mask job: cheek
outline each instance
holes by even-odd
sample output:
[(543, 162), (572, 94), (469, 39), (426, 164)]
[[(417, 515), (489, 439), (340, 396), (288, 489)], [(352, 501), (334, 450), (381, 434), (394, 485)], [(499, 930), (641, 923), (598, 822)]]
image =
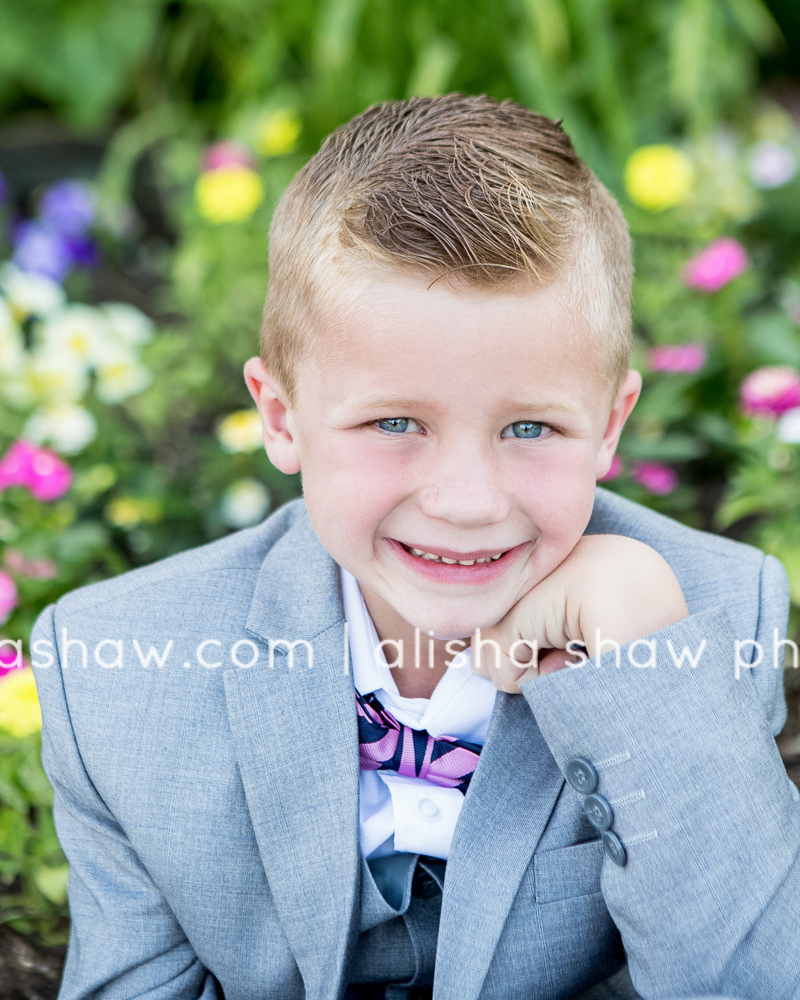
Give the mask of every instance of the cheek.
[(539, 535), (539, 557), (545, 559), (551, 570), (570, 552), (581, 536), (592, 514), (595, 487), (594, 470), (594, 457), (587, 449), (575, 448), (548, 457), (516, 478), (514, 491)]
[(326, 446), (314, 450), (303, 465), (303, 492), (313, 522), (318, 531), (325, 524), (324, 530), (364, 545), (364, 532), (371, 532), (407, 496), (410, 479), (409, 464), (373, 444), (334, 437), (326, 442)]

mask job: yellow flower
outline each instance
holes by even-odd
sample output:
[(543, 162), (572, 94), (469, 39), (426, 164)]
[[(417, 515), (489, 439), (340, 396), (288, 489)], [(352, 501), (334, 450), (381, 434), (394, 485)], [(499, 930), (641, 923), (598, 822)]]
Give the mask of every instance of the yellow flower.
[(105, 513), (108, 521), (115, 526), (124, 529), (133, 529), (143, 522), (153, 523), (159, 521), (162, 515), (161, 506), (157, 500), (121, 496), (115, 498), (107, 505)]
[(255, 139), (255, 148), (263, 156), (278, 156), (290, 153), (295, 150), (301, 130), (301, 122), (295, 113), (286, 109), (264, 113), (258, 124)]
[(217, 437), (223, 449), (229, 453), (251, 452), (257, 450), (262, 444), (262, 428), (260, 416), (257, 409), (245, 409), (230, 414), (219, 423), (217, 430)]
[(664, 144), (640, 147), (630, 156), (625, 167), (624, 179), (626, 191), (633, 202), (651, 211), (659, 211), (682, 203), (691, 189), (694, 179), (694, 170), (688, 157), (677, 148)]
[(197, 180), (195, 188), (195, 196), (198, 209), (201, 215), (212, 223), (241, 222), (248, 219), (263, 199), (264, 189), (261, 179), (255, 172), (241, 165), (230, 165), (203, 173)]
[(30, 734), (41, 730), (42, 720), (32, 667), (25, 668), (12, 670), (0, 678), (0, 728), (17, 738), (24, 738)]

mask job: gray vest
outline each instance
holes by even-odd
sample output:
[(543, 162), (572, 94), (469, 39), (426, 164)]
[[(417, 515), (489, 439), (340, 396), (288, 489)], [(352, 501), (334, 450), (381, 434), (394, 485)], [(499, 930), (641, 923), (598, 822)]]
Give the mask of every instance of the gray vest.
[(355, 945), (348, 976), (350, 984), (388, 982), (398, 984), (387, 987), (386, 1000), (401, 1000), (413, 988), (432, 987), (445, 866), (445, 862), (402, 852), (368, 862), (361, 856), (360, 933)]

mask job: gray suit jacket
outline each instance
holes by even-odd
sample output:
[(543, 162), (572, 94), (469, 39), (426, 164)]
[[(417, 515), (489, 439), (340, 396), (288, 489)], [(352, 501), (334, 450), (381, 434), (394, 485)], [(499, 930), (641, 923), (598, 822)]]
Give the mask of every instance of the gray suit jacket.
[[(56, 829), (70, 863), (71, 936), (60, 998), (134, 998), (153, 1000), (324, 1000), (341, 996), (357, 931), (360, 871), (357, 724), (337, 568), (319, 541), (299, 500), (251, 529), (69, 594), (44, 611), (34, 627), (32, 652), (43, 715), (43, 765), (53, 786)], [(692, 617), (656, 634), (658, 667), (639, 669), (613, 655), (527, 683), (522, 697), (499, 693), (485, 745), (455, 830), (443, 898), (434, 988), (434, 1000), (567, 1000), (628, 966), (635, 989), (648, 1000), (705, 996), (789, 1000), (800, 999), (800, 807), (773, 742), (785, 719), (781, 670), (771, 667), (773, 632), (782, 639), (787, 615), (786, 578), (779, 564), (753, 548), (695, 531), (599, 489), (589, 531), (637, 536), (662, 553), (679, 577)], [(583, 812), (582, 797), (564, 782), (566, 762), (577, 754), (595, 763), (628, 859), (624, 868), (611, 862)], [(734, 674), (734, 642), (756, 639), (766, 646), (763, 664)], [(673, 665), (667, 639), (675, 652), (707, 643), (697, 667)], [(286, 648), (300, 639), (311, 643), (314, 664), (307, 666), (305, 647)], [(595, 996), (631, 996), (608, 985)]]

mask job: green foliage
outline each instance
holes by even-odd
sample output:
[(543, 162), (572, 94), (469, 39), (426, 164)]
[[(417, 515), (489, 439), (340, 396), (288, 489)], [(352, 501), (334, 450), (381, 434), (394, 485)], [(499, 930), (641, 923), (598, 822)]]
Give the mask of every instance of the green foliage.
[(36, 933), (45, 945), (65, 942), (65, 921), (68, 866), (56, 836), (52, 815), (52, 790), (40, 766), (41, 740), (38, 733), (22, 739), (9, 738), (0, 732), (0, 883), (5, 889), (0, 895), (0, 923), (6, 923), (20, 933)]
[[(99, 214), (93, 231), (109, 267), (146, 292), (154, 333), (125, 364), (148, 371), (151, 383), (110, 401), (103, 398), (101, 369), (85, 369), (86, 387), (69, 399), (95, 421), (98, 432), (79, 448), (61, 450), (75, 477), (63, 498), (37, 501), (23, 486), (0, 491), (0, 568), (13, 577), (20, 599), (2, 634), (26, 638), (38, 611), (70, 589), (215, 538), (259, 517), (259, 488), (268, 490), (273, 507), (299, 493), (299, 480), (274, 471), (245, 425), (225, 429), (220, 420), (252, 407), (240, 369), (254, 352), (266, 284), (269, 218), (286, 184), (329, 132), (375, 101), (456, 90), (512, 98), (563, 122), (578, 151), (624, 205), (634, 239), (636, 363), (646, 386), (621, 443), (623, 470), (608, 486), (684, 521), (752, 540), (782, 558), (791, 578), (793, 600), (800, 606), (799, 450), (773, 418), (747, 416), (740, 405), (741, 381), (760, 366), (800, 366), (800, 181), (758, 187), (751, 173), (755, 144), (768, 139), (798, 158), (800, 141), (788, 116), (756, 93), (757, 57), (781, 51), (781, 35), (763, 0), (472, 0), (50, 0), (0, 4), (0, 112), (23, 123), (28, 112), (48, 113), (81, 137), (103, 137), (106, 153), (95, 185)], [(36, 734), (0, 742), (0, 878), (14, 893), (0, 896), (0, 918), (20, 930), (55, 936), (64, 913), (64, 861), (54, 836)], [(250, 150), (264, 199), (224, 222), (197, 196), (204, 149), (216, 140), (234, 140)], [(631, 153), (649, 144), (669, 144), (692, 165), (693, 182), (663, 210), (654, 210), (624, 182)], [(713, 292), (687, 287), (683, 274), (690, 259), (720, 236), (736, 237), (749, 256), (745, 272)], [(0, 457), (51, 399), (4, 391), (17, 376), (3, 375), (4, 343), (0, 321)], [(53, 319), (45, 308), (21, 316), (15, 305), (12, 327), (29, 363)], [(655, 371), (652, 349), (699, 344), (707, 359), (692, 371)], [(64, 284), (71, 302), (101, 299), (84, 273), (75, 272)], [(642, 463), (663, 467), (677, 482), (658, 493), (642, 474)], [(18, 568), (50, 560), (56, 574), (32, 575)]]

